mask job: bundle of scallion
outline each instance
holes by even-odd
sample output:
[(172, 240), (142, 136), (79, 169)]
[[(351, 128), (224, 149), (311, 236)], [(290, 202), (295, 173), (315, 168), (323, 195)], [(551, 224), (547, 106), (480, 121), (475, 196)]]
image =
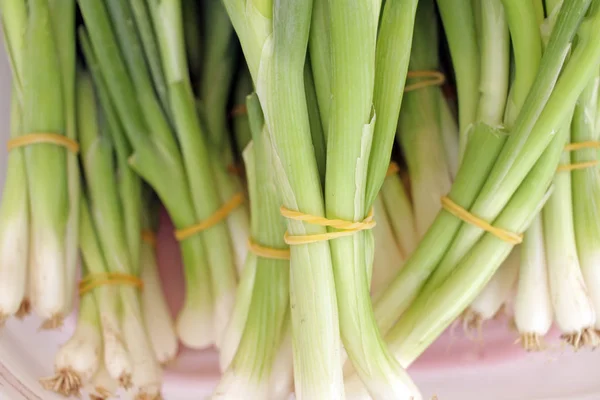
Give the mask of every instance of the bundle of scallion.
[[(325, 242), (321, 241), (327, 225), (333, 222), (322, 217), (339, 219), (333, 225), (346, 226), (355, 221), (355, 226), (362, 227), (385, 176), (408, 64), (408, 53), (416, 2), (386, 3), (377, 35), (381, 4), (361, 2), (358, 7), (350, 9), (335, 1), (319, 1), (306, 3), (272, 2), (245, 2), (232, 0), (224, 2), (241, 42), (265, 117), (266, 123), (280, 164), (277, 173), (284, 214), (288, 220), (289, 242), (294, 244), (291, 249), (291, 290), (295, 383), (296, 395), (300, 398), (339, 398), (343, 396), (340, 379), (337, 306), (340, 312), (339, 322), (346, 351), (375, 398), (407, 398), (418, 393), (403, 371), (388, 354), (373, 320), (369, 296), (369, 271), (373, 252), (371, 233), (360, 231)], [(307, 104), (305, 63), (311, 12), (313, 20), (311, 32), (311, 63), (315, 79), (316, 99), (324, 99), (318, 108), (327, 151), (323, 162), (311, 115), (312, 102)], [(323, 171), (318, 166), (326, 165), (324, 183), (319, 179)], [(302, 296), (306, 289), (318, 294), (312, 297)], [(322, 361), (317, 372), (313, 367), (317, 359)], [(315, 33), (324, 30), (330, 33), (320, 37)], [(331, 86), (323, 88), (320, 83), (325, 80)], [(350, 93), (344, 82), (352, 82)], [(313, 339), (320, 336), (317, 347)], [(330, 229), (329, 234), (337, 234), (335, 229)]]
[(50, 329), (60, 327), (63, 319), (71, 310), (74, 293), (77, 259), (79, 175), (77, 161), (74, 95), (75, 73), (75, 1), (19, 0), (0, 2), (5, 41), (13, 73), (12, 133), (8, 146), (9, 152), (7, 180), (0, 210), (2, 221), (0, 232), (0, 322), (17, 313), (24, 315), (31, 308), (43, 321), (42, 328)]
[[(595, 73), (600, 62), (600, 44), (597, 40), (598, 31), (593, 29), (600, 16), (598, 1), (581, 1), (564, 4), (558, 15), (537, 75), (511, 130), (511, 134), (496, 160), (483, 188), (473, 196), (476, 200), (470, 210), (472, 214), (494, 221), (494, 225), (512, 231), (520, 232), (529, 224), (545, 199), (545, 192), (554, 174), (568, 132), (560, 128), (568, 117), (584, 87)], [(425, 286), (387, 337), (391, 346), (403, 365), (409, 365), (441, 330), (447, 326), (477, 294), (512, 248), (511, 244), (500, 240), (492, 233), (483, 234), (482, 230), (464, 224), (445, 255), (456, 255), (460, 245), (472, 243), (450, 268), (437, 268)], [(474, 144), (480, 140), (475, 129), (471, 137), (456, 181), (461, 184), (464, 171), (469, 171), (472, 185), (483, 168), (467, 170), (475, 151)], [(566, 50), (572, 46), (572, 40), (576, 33), (578, 41), (569, 58), (565, 61)], [(412, 300), (406, 293), (398, 297), (401, 307)], [(407, 272), (410, 260), (398, 276)], [(453, 198), (457, 184), (450, 193)], [(471, 230), (471, 239), (465, 234)], [(428, 236), (419, 246), (424, 246)], [(440, 217), (446, 217), (443, 211)]]
[[(205, 348), (222, 336), (233, 309), (236, 281), (235, 263), (229, 234), (210, 159), (192, 91), (188, 70), (183, 28), (181, 3), (177, 0), (144, 2), (140, 0), (120, 1), (79, 0), (79, 6), (84, 18), (86, 31), (89, 35), (90, 49), (96, 56), (99, 68), (133, 151), (129, 163), (155, 190), (165, 205), (176, 227), (184, 262), (187, 288), (185, 304), (177, 319), (177, 331), (180, 338), (186, 345), (196, 348)], [(229, 205), (238, 205), (240, 198), (228, 199)]]

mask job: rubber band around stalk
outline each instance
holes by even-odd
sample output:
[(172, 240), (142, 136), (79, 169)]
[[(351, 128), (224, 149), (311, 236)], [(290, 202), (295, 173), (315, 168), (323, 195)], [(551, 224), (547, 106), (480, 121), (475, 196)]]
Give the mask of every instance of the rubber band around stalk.
[(10, 151), (22, 147), (38, 144), (52, 144), (63, 147), (76, 155), (79, 151), (80, 147), (78, 142), (63, 135), (54, 133), (47, 133), (41, 132), (39, 133), (30, 133), (10, 139), (7, 143), (7, 150)]
[(443, 196), (441, 199), (443, 209), (444, 209), (456, 217), (463, 221), (490, 233), (491, 233), (498, 238), (506, 242), (514, 245), (519, 244), (523, 241), (523, 235), (519, 234), (500, 228), (492, 226), (491, 224), (480, 218), (470, 213), (470, 212), (454, 202), (448, 196)]
[(256, 255), (263, 258), (279, 260), (290, 260), (290, 249), (280, 249), (263, 246), (257, 243), (251, 239), (248, 239), (248, 247), (249, 251)]
[(194, 235), (210, 228), (214, 226), (223, 220), (233, 211), (243, 203), (244, 197), (242, 193), (237, 193), (226, 203), (208, 218), (203, 221), (189, 227), (181, 229), (175, 230), (175, 236), (178, 241), (182, 241)]
[(88, 275), (79, 282), (79, 295), (81, 296), (101, 286), (112, 285), (121, 285), (130, 286), (143, 290), (143, 281), (138, 277), (133, 275), (121, 273), (104, 273), (102, 274), (94, 274)]
[[(600, 164), (599, 160), (594, 160), (583, 162), (570, 164), (560, 165), (557, 168), (557, 172), (565, 172), (590, 168), (594, 167)], [(600, 149), (600, 141), (585, 141), (583, 142), (571, 143), (565, 146), (564, 151), (575, 151), (583, 149)]]
[(306, 235), (290, 235), (286, 231), (284, 238), (286, 244), (293, 245), (309, 244), (318, 242), (327, 241), (343, 237), (350, 236), (360, 231), (372, 229), (376, 224), (374, 217), (374, 212), (372, 208), (366, 218), (361, 221), (355, 222), (338, 219), (328, 219), (324, 217), (316, 216), (298, 211), (294, 211), (282, 206), (280, 209), (281, 215), (288, 219), (305, 222), (314, 225), (325, 227), (329, 227), (340, 230), (340, 231)]
[(155, 233), (151, 230), (143, 230), (141, 234), (142, 241), (147, 244), (153, 247), (156, 247), (157, 243), (157, 238)]
[(446, 76), (442, 72), (434, 70), (420, 70), (418, 71), (408, 71), (407, 76), (407, 80), (413, 78), (428, 78), (428, 79), (417, 82), (411, 84), (405, 85), (404, 92), (409, 92), (433, 86), (440, 86), (444, 84), (446, 80)]

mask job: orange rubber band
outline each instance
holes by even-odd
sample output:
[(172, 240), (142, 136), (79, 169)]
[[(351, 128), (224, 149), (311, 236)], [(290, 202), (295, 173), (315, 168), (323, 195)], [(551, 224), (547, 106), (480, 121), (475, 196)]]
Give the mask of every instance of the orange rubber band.
[(8, 151), (22, 147), (37, 144), (53, 144), (67, 148), (71, 152), (77, 154), (79, 151), (79, 144), (75, 141), (61, 134), (49, 133), (31, 133), (10, 139), (7, 143), (7, 147)]
[(330, 240), (352, 235), (360, 231), (371, 229), (376, 225), (374, 218), (373, 208), (364, 220), (356, 222), (347, 221), (338, 219), (329, 219), (304, 213), (297, 211), (290, 210), (282, 206), (280, 209), (281, 215), (286, 218), (311, 224), (326, 227), (330, 227), (341, 230), (338, 232), (329, 232), (321, 234), (301, 235), (290, 235), (286, 231), (284, 238), (286, 244), (293, 245), (307, 244)]
[(143, 230), (141, 234), (142, 241), (148, 244), (153, 247), (155, 247), (157, 243), (157, 241), (156, 234), (151, 230)]
[(400, 170), (400, 169), (397, 163), (393, 161), (391, 161), (391, 162), (386, 173), (386, 177), (388, 177), (397, 174)]
[(523, 239), (523, 235), (499, 228), (493, 226), (487, 222), (471, 213), (457, 204), (448, 197), (446, 196), (441, 197), (442, 207), (456, 217), (470, 224), (495, 235), (498, 238), (508, 243), (515, 245), (521, 243)]
[[(592, 161), (570, 164), (563, 165), (559, 165), (556, 172), (561, 172), (577, 170), (589, 168), (597, 166), (600, 162), (597, 160), (592, 160)], [(583, 141), (585, 142), (571, 143), (565, 146), (564, 151), (574, 151), (582, 149), (596, 149), (600, 148), (600, 141)]]
[(79, 282), (79, 295), (81, 296), (100, 286), (111, 285), (123, 285), (132, 286), (143, 290), (143, 281), (136, 276), (122, 273), (104, 273), (102, 274), (93, 274), (87, 276)]
[(245, 104), (241, 104), (234, 107), (233, 108), (230, 112), (229, 114), (231, 118), (233, 118), (247, 114), (247, 107)]
[(290, 260), (290, 249), (279, 249), (267, 247), (261, 245), (255, 242), (250, 238), (248, 241), (248, 249), (254, 254), (260, 257), (269, 259), (284, 260)]
[(407, 79), (414, 78), (430, 78), (411, 84), (405, 86), (404, 92), (409, 92), (428, 87), (433, 86), (440, 86), (444, 84), (446, 80), (446, 76), (442, 73), (438, 71), (432, 70), (424, 70), (420, 71), (408, 71), (407, 75)]
[(243, 203), (244, 198), (242, 193), (237, 193), (226, 203), (212, 215), (205, 220), (192, 226), (175, 231), (175, 236), (178, 241), (182, 241), (196, 234), (212, 227), (226, 218), (229, 214)]

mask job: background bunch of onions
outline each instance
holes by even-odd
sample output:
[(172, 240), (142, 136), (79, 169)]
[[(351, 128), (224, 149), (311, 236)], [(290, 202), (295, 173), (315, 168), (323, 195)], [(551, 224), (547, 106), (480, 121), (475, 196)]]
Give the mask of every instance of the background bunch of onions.
[[(139, 400), (160, 399), (164, 368), (177, 357), (180, 343), (190, 350), (217, 349), (222, 373), (212, 399), (335, 399), (416, 400), (422, 397), (405, 369), (455, 320), (483, 334), (485, 320), (509, 313), (525, 350), (542, 351), (553, 322), (573, 349), (598, 346), (600, 302), (599, 142), (600, 132), (600, 0), (397, 0), (355, 0), (351, 8), (344, 0), (0, 0), (5, 47), (12, 66), (11, 121), (7, 175), (0, 210), (0, 323), (35, 312), (45, 329), (59, 329), (68, 315), (75, 315), (74, 334), (59, 350), (54, 361), (55, 376), (40, 379), (46, 389), (68, 396), (86, 393), (98, 400), (125, 393)], [(185, 288), (183, 306), (172, 316), (161, 285), (156, 256), (159, 214), (168, 213), (181, 257)]]

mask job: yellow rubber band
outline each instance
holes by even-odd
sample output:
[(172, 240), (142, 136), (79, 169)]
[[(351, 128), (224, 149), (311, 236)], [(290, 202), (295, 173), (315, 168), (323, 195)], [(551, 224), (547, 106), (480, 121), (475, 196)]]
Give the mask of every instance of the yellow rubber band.
[(103, 274), (93, 274), (87, 276), (79, 282), (79, 295), (81, 296), (100, 286), (111, 285), (123, 285), (132, 286), (143, 290), (143, 281), (136, 276), (122, 273), (105, 273)]
[(223, 220), (234, 210), (244, 202), (244, 198), (242, 193), (237, 193), (226, 203), (212, 215), (205, 220), (192, 226), (175, 231), (175, 236), (178, 241), (182, 241), (196, 234), (212, 227)]
[(271, 259), (282, 260), (290, 260), (290, 249), (279, 249), (267, 247), (261, 245), (255, 242), (251, 238), (248, 241), (248, 249), (254, 254), (260, 257)]
[(408, 71), (407, 75), (407, 79), (416, 78), (430, 78), (409, 85), (405, 85), (404, 92), (409, 92), (428, 87), (433, 86), (440, 86), (444, 84), (446, 80), (446, 78), (444, 74), (438, 71), (432, 70), (423, 70), (421, 71)]
[(600, 162), (597, 160), (592, 160), (594, 161), (590, 161), (578, 163), (562, 165), (557, 166), (557, 172), (563, 172), (577, 170), (589, 168), (597, 166)]
[(142, 241), (154, 247), (156, 246), (157, 242), (156, 234), (151, 230), (143, 230), (141, 235)]
[(349, 236), (363, 230), (371, 229), (377, 224), (374, 220), (373, 208), (364, 220), (356, 222), (347, 221), (336, 219), (329, 219), (304, 213), (297, 211), (290, 210), (282, 206), (280, 209), (281, 215), (286, 218), (311, 224), (326, 227), (330, 227), (341, 230), (338, 232), (330, 232), (321, 234), (301, 235), (289, 235), (287, 231), (284, 236), (285, 243), (291, 245), (309, 244)]
[(230, 117), (233, 118), (243, 115), (247, 114), (247, 107), (245, 104), (241, 104), (234, 107), (233, 108), (230, 112)]
[(521, 243), (523, 239), (523, 235), (519, 234), (495, 227), (482, 219), (472, 214), (468, 211), (452, 201), (449, 197), (444, 196), (441, 198), (442, 206), (444, 209), (463, 221), (475, 226), (494, 235), (498, 238), (508, 243), (515, 245)]
[(397, 163), (393, 161), (391, 161), (391, 162), (386, 173), (386, 177), (388, 177), (397, 174), (400, 170), (400, 169)]
[[(577, 170), (589, 168), (597, 166), (600, 162), (597, 160), (592, 160), (592, 161), (570, 164), (563, 165), (559, 165), (556, 172), (561, 172)], [(591, 149), (596, 149), (600, 148), (600, 141), (584, 141), (586, 142), (571, 143), (565, 146), (564, 151), (573, 151), (590, 148)]]
[(582, 149), (587, 148), (596, 148), (596, 149), (600, 148), (600, 141), (584, 141), (586, 142), (571, 143), (565, 146), (564, 150), (567, 151), (573, 151)]
[(8, 151), (22, 147), (37, 144), (53, 144), (67, 148), (71, 152), (75, 154), (79, 152), (79, 144), (75, 141), (63, 135), (52, 133), (31, 133), (10, 139), (7, 143), (7, 147)]

